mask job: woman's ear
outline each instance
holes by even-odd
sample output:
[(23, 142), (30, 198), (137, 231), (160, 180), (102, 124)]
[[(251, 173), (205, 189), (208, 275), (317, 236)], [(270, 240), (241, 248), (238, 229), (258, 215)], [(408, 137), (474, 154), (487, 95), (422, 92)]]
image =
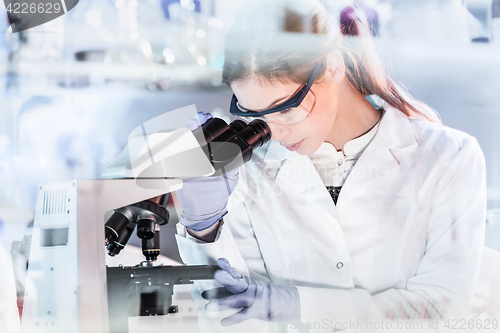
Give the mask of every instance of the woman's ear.
[(332, 80), (332, 83), (340, 83), (344, 79), (345, 73), (345, 64), (341, 52), (337, 50), (333, 50), (328, 54), (327, 63), (327, 72), (328, 78), (326, 79)]

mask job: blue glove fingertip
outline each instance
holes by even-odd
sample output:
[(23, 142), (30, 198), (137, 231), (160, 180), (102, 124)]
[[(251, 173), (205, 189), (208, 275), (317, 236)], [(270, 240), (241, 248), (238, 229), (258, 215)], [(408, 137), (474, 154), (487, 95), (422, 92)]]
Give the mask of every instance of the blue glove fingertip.
[(214, 274), (214, 279), (219, 283), (225, 287), (234, 285), (235, 281), (235, 280), (228, 272), (221, 270), (217, 270)]
[(238, 272), (230, 265), (229, 261), (225, 258), (219, 258), (217, 261), (218, 266), (223, 270), (229, 273), (232, 277), (237, 278), (242, 278), (242, 275)]
[(248, 288), (248, 283), (246, 279), (242, 277), (237, 279), (227, 272), (225, 271), (219, 270), (214, 273), (214, 279), (224, 287), (232, 293), (240, 293), (245, 292)]
[(205, 305), (205, 310), (210, 311), (218, 311), (219, 306), (216, 304), (218, 303), (210, 302)]
[(228, 260), (227, 259), (222, 257), (222, 258), (217, 259), (217, 265), (223, 270), (228, 271), (230, 267), (231, 268), (232, 268)]
[(203, 125), (209, 120), (213, 118), (213, 116), (209, 113), (198, 112), (195, 117), (189, 120), (187, 126), (191, 131), (195, 130), (199, 127)]
[(198, 112), (197, 115), (198, 120), (199, 118), (200, 125), (204, 125), (207, 121), (213, 118), (213, 117), (210, 113)]
[(192, 119), (188, 121), (187, 126), (189, 129), (189, 130), (193, 131), (197, 129), (200, 125), (199, 121), (196, 119)]

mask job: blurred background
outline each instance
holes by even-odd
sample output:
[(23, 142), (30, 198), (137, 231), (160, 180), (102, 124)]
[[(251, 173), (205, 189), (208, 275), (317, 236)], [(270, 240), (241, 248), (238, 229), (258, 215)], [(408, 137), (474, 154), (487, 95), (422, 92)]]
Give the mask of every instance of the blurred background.
[[(192, 104), (200, 111), (211, 112), (214, 116), (227, 117), (231, 91), (221, 83), (221, 70), (223, 62), (224, 37), (235, 12), (244, 0), (80, 0), (77, 6), (65, 15), (40, 26), (13, 34), (3, 5), (0, 11), (0, 243), (7, 251), (11, 251), (12, 242), (30, 234), (38, 185), (42, 183), (75, 179), (99, 179), (103, 169), (111, 164), (127, 143), (129, 133), (143, 122), (171, 110)], [(357, 0), (370, 14), (378, 46), (388, 69), (417, 97), (438, 111), (446, 125), (466, 132), (476, 137), (486, 157), (488, 194), (488, 223), (486, 241), (490, 247), (500, 250), (500, 0)], [(162, 231), (162, 253), (175, 260), (180, 260), (174, 238), (176, 213), (172, 210), (173, 219)], [(336, 0), (323, 0), (326, 6), (335, 5)]]

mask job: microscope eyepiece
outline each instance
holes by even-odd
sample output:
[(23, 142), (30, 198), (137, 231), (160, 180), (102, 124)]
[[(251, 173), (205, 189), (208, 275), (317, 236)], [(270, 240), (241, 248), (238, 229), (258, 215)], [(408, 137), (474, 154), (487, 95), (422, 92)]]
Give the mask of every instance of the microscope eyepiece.
[(247, 124), (241, 120), (235, 120), (228, 125), (225, 121), (219, 118), (212, 118), (207, 122), (193, 132), (198, 140), (200, 145), (216, 171), (215, 176), (220, 175), (221, 172), (227, 172), (237, 168), (250, 160), (254, 149), (263, 145), (271, 139), (271, 131), (267, 123), (261, 120), (255, 120)]
[[(228, 125), (223, 119), (213, 118), (192, 132), (203, 150), (203, 151), (215, 169), (213, 176), (218, 176), (240, 167), (251, 159), (253, 150), (266, 144), (271, 138), (271, 130), (265, 121), (257, 119), (248, 124), (241, 120), (235, 120)], [(154, 261), (159, 253), (159, 225), (168, 224), (169, 214), (165, 208), (169, 194), (160, 196), (139, 202), (117, 209), (105, 224), (105, 242), (110, 256), (115, 256), (123, 249), (137, 225), (137, 236), (143, 240), (143, 253), (149, 261)]]
[(238, 132), (239, 136), (250, 145), (251, 145), (253, 149), (257, 148), (263, 145), (268, 142), (271, 138), (271, 132), (270, 128), (264, 120), (256, 119), (251, 122), (243, 129)]
[(247, 125), (244, 121), (237, 119), (230, 123), (229, 126), (231, 129), (237, 133), (245, 128)]

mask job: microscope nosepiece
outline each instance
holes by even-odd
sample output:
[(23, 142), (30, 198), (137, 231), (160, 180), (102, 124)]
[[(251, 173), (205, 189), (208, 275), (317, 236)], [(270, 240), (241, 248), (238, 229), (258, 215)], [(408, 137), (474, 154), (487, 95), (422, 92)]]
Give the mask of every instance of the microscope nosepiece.
[(156, 221), (153, 214), (149, 214), (151, 215), (147, 215), (140, 217), (137, 222), (137, 236), (142, 239), (150, 239), (154, 237), (155, 233), (155, 229)]
[(120, 208), (115, 211), (108, 220), (105, 225), (105, 240), (106, 244), (109, 244), (120, 237), (120, 235), (127, 227), (133, 220), (133, 215), (128, 209), (124, 208)]

